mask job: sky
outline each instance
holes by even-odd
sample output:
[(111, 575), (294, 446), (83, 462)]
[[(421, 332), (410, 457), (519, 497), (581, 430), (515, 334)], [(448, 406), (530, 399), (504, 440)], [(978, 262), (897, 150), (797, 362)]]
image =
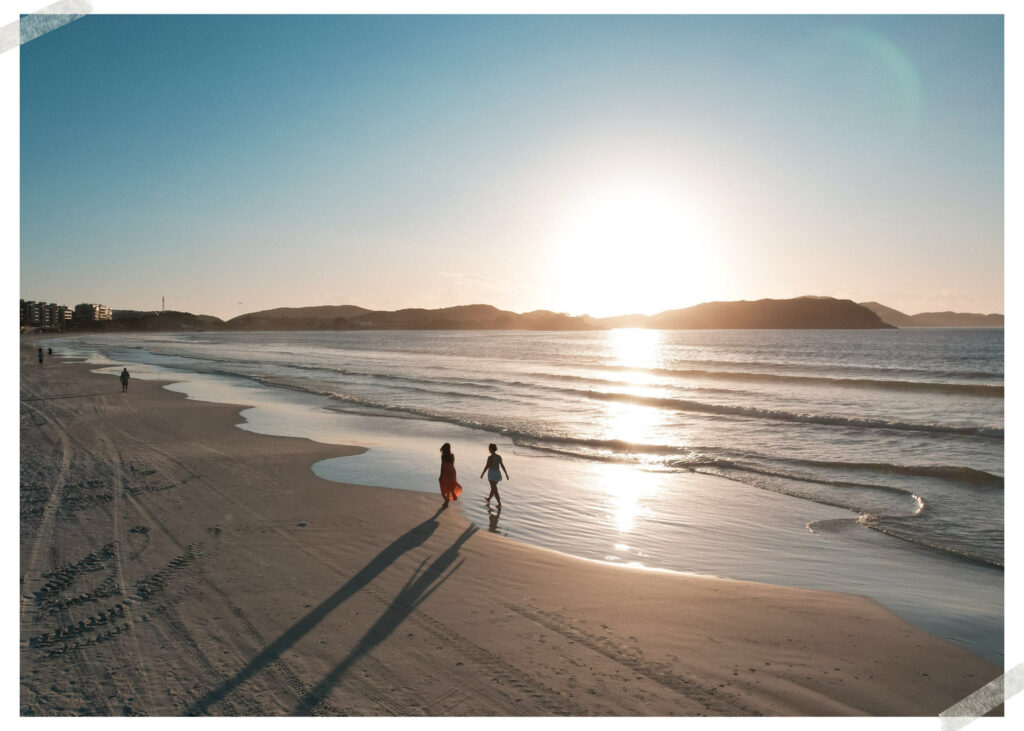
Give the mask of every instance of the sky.
[(822, 295), (879, 302), (908, 313), (942, 310), (1003, 313), (1004, 236), (1003, 21), (1001, 15), (773, 16), (241, 16), (91, 14), (20, 48), (20, 297), (62, 303), (97, 302), (121, 309), (174, 309), (227, 318), (262, 309), (334, 304), (390, 309), (487, 303), (519, 312), (541, 309), (599, 316), (673, 309), (705, 301)]

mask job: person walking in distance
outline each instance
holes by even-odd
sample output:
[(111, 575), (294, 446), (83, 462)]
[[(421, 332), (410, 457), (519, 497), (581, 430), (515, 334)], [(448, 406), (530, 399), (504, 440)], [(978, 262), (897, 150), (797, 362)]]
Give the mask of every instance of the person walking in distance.
[(492, 497), (496, 498), (498, 507), (501, 507), (501, 500), (498, 492), (497, 485), (502, 479), (501, 472), (504, 471), (505, 475), (505, 479), (509, 479), (509, 477), (501, 456), (497, 454), (497, 446), (492, 442), (488, 447), (490, 454), (486, 460), (484, 469), (481, 473), (481, 479), (487, 472), (487, 478), (490, 484), (491, 490), (486, 500), (489, 502)]
[(125, 392), (128, 390), (130, 375), (125, 366), (122, 371), (120, 375), (120, 379), (122, 387), (122, 391)]

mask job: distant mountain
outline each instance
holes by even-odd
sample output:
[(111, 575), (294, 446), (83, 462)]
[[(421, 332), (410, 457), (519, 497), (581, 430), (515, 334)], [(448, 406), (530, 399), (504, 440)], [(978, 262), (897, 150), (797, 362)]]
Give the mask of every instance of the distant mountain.
[(767, 299), (751, 301), (710, 302), (683, 309), (666, 311), (649, 317), (635, 315), (591, 320), (595, 325), (607, 327), (645, 327), (663, 329), (875, 329), (892, 327), (868, 309), (849, 300), (840, 300), (827, 297), (809, 296), (783, 300)]
[(885, 322), (896, 327), (913, 327), (913, 320), (911, 316), (899, 311), (876, 302), (866, 302), (859, 304), (875, 313)]
[(936, 312), (920, 313), (912, 316), (916, 326), (921, 327), (994, 327), (999, 328), (1004, 327), (1004, 314), (987, 314), (947, 312)]
[(587, 320), (596, 327), (604, 329), (617, 328), (641, 328), (650, 327), (649, 322), (651, 316), (639, 314), (624, 315), (601, 318), (593, 318), (587, 317)]
[(789, 299), (764, 299), (753, 301), (710, 302), (649, 316), (637, 314), (603, 318), (577, 317), (546, 310), (538, 310), (521, 314), (482, 304), (432, 309), (410, 308), (393, 311), (375, 311), (353, 305), (279, 308), (244, 314), (225, 322), (216, 317), (171, 311), (154, 312), (114, 310), (112, 321), (72, 323), (71, 329), (93, 332), (152, 331), (258, 331), (399, 329), (418, 330), (541, 330), (564, 331), (634, 327), (658, 329), (872, 329), (898, 327), (1003, 327), (1003, 316), (947, 312), (909, 315), (875, 302), (862, 303), (819, 296), (806, 296)]
[(345, 329), (349, 319), (371, 311), (354, 305), (327, 305), (295, 308), (278, 308), (240, 315), (226, 322), (227, 328), (233, 330), (265, 331), (282, 330), (330, 330)]
[(582, 318), (546, 311), (539, 311), (523, 314), (498, 309), (490, 305), (477, 304), (436, 309), (411, 308), (394, 311), (384, 311), (366, 312), (350, 319), (348, 328), (383, 329), (415, 329), (447, 330), (456, 329), (507, 330), (513, 329), (530, 330), (579, 330), (593, 328)]
[(1004, 327), (1004, 315), (998, 314), (990, 314), (958, 313), (949, 311), (939, 312), (920, 313), (915, 315), (908, 315), (892, 308), (887, 307), (876, 302), (867, 302), (860, 305), (874, 312), (884, 321), (897, 327), (945, 327), (949, 328), (962, 327), (970, 328), (977, 327)]

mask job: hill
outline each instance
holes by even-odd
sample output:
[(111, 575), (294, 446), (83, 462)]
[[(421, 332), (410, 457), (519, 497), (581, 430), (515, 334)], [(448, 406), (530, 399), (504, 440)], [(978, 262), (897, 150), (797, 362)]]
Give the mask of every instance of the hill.
[(278, 308), (241, 315), (225, 322), (216, 317), (171, 311), (157, 312), (114, 310), (112, 321), (73, 324), (74, 330), (94, 332), (153, 331), (261, 331), (399, 329), (418, 330), (540, 330), (563, 331), (634, 327), (660, 329), (870, 329), (900, 327), (1003, 327), (1004, 315), (943, 312), (909, 315), (876, 302), (859, 303), (822, 296), (807, 296), (795, 298), (710, 302), (649, 316), (638, 314), (602, 318), (576, 317), (546, 310), (538, 310), (521, 314), (482, 304), (467, 305), (435, 309), (409, 308), (393, 311), (375, 311), (354, 305), (333, 305), (295, 308)]
[(885, 322), (896, 327), (913, 327), (913, 321), (911, 316), (899, 311), (876, 302), (859, 303), (864, 307), (874, 312)]
[(396, 311), (385, 311), (367, 312), (351, 319), (348, 324), (352, 328), (383, 329), (434, 329), (439, 330), (462, 329), (489, 330), (576, 330), (593, 328), (584, 319), (547, 311), (539, 311), (523, 314), (498, 309), (490, 305), (477, 304), (436, 309), (409, 308)]
[(667, 311), (648, 317), (637, 315), (592, 320), (595, 324), (606, 327), (645, 327), (663, 329), (875, 329), (893, 327), (881, 320), (877, 314), (849, 300), (840, 300), (827, 297), (810, 296), (782, 300), (770, 299), (704, 303), (687, 308)]
[(240, 315), (227, 321), (226, 325), (229, 330), (333, 330), (345, 328), (348, 319), (370, 311), (364, 308), (353, 305), (326, 305), (295, 308), (278, 308)]
[(949, 328), (964, 327), (968, 328), (981, 327), (1004, 327), (1004, 315), (996, 314), (959, 313), (950, 311), (940, 312), (929, 312), (909, 315), (876, 302), (860, 303), (866, 308), (874, 312), (884, 321), (897, 327), (944, 327)]

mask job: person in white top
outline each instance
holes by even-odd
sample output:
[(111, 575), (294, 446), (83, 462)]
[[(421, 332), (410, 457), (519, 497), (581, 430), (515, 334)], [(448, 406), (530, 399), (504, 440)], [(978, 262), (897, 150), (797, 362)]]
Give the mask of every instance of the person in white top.
[(501, 456), (497, 454), (497, 448), (495, 444), (491, 443), (488, 448), (490, 452), (480, 476), (483, 479), (485, 471), (487, 474), (487, 478), (490, 484), (491, 490), (487, 498), (488, 503), (492, 497), (497, 498), (497, 505), (501, 507), (501, 501), (496, 484), (502, 480), (501, 472), (504, 471), (505, 475), (505, 479), (510, 479), (508, 473)]

